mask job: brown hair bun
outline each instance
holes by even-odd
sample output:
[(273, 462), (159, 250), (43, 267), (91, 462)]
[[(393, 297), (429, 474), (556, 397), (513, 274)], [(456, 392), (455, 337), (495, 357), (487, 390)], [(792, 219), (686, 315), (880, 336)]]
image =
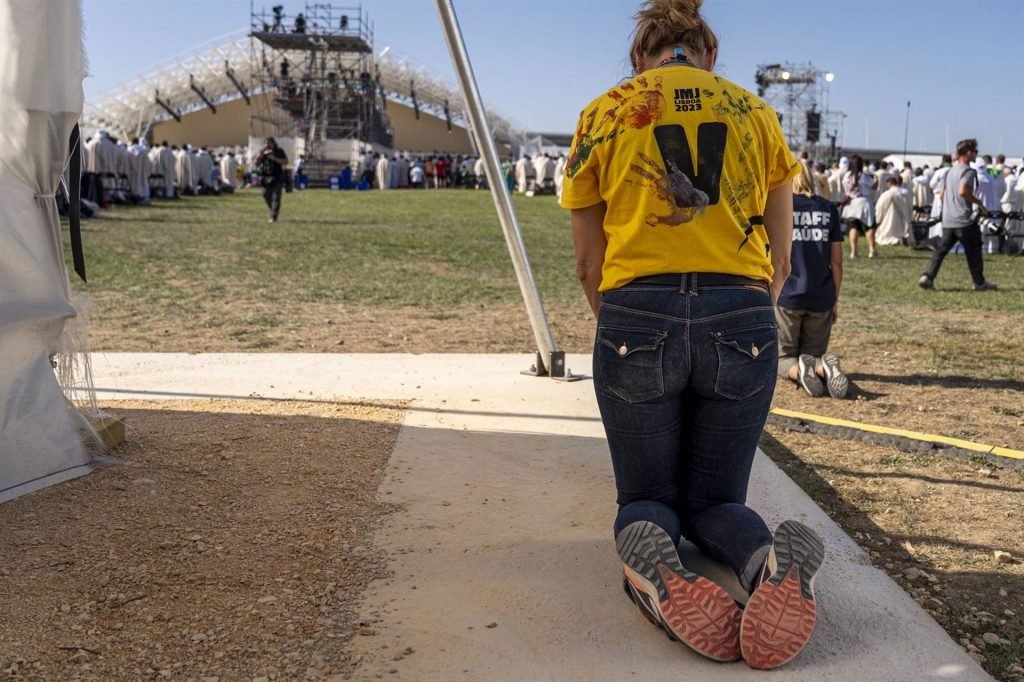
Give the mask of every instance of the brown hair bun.
[(634, 70), (639, 72), (642, 59), (659, 53), (666, 48), (681, 46), (695, 56), (702, 57), (719, 46), (717, 37), (699, 13), (704, 0), (645, 0), (633, 18), (636, 23), (630, 55)]

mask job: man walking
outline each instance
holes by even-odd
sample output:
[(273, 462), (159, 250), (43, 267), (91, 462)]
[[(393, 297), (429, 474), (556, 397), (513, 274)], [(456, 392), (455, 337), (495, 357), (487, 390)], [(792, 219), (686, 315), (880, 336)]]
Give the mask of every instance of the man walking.
[(942, 240), (935, 252), (928, 267), (919, 280), (919, 286), (926, 289), (933, 288), (935, 279), (945, 257), (958, 241), (962, 244), (975, 291), (987, 291), (997, 289), (996, 285), (985, 280), (983, 272), (982, 249), (980, 229), (972, 208), (977, 205), (978, 215), (987, 217), (988, 211), (981, 200), (976, 197), (977, 172), (968, 165), (977, 158), (978, 145), (974, 138), (958, 142), (956, 150), (957, 162), (946, 174), (942, 189)]
[(269, 222), (273, 223), (277, 221), (280, 211), (282, 192), (284, 187), (287, 159), (285, 152), (276, 144), (276, 140), (272, 137), (267, 137), (265, 141), (265, 146), (257, 158), (256, 165), (259, 171), (263, 190), (263, 196), (269, 208)]

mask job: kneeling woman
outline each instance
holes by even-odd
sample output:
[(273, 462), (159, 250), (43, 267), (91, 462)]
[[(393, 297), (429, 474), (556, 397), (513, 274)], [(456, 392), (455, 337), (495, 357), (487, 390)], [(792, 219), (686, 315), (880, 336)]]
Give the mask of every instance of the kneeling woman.
[[(798, 171), (774, 111), (751, 93), (713, 73), (719, 42), (699, 13), (702, 0), (648, 0), (639, 11), (631, 57), (636, 76), (598, 97), (583, 110), (566, 169), (561, 205), (571, 209), (578, 275), (598, 321), (594, 355), (595, 388), (615, 472), (619, 508), (614, 527), (627, 593), (647, 618), (702, 655), (720, 661), (743, 659), (753, 668), (773, 668), (793, 658), (808, 641), (816, 617), (811, 581), (822, 560), (822, 541), (805, 525), (786, 520), (773, 535), (760, 516), (745, 504), (752, 462), (774, 391), (778, 346), (773, 303), (788, 275), (792, 229), (792, 179)], [(676, 549), (681, 535), (733, 571), (751, 596), (743, 612), (720, 586), (684, 568)]]

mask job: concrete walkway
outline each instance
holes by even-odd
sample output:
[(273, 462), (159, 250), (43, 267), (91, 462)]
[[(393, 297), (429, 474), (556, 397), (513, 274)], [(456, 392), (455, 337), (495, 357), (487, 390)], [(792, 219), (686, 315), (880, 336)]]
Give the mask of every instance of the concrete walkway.
[[(374, 585), (365, 597), (363, 615), (375, 634), (355, 638), (361, 660), (355, 679), (531, 681), (550, 680), (861, 680), (983, 680), (989, 678), (900, 587), (871, 565), (862, 550), (762, 453), (756, 459), (749, 502), (773, 526), (788, 517), (811, 525), (826, 541), (827, 560), (816, 582), (820, 621), (811, 643), (789, 666), (770, 673), (754, 672), (741, 663), (715, 664), (672, 642), (645, 621), (621, 592), (621, 572), (610, 532), (614, 511), (612, 473), (590, 380), (565, 383), (519, 375), (531, 362), (526, 355), (94, 354), (94, 372), (101, 399), (157, 399), (213, 396), (312, 399), (400, 399), (412, 401), (379, 494), (402, 509), (387, 519), (374, 542), (387, 555), (392, 576)], [(589, 373), (588, 356), (569, 356), (569, 369)]]

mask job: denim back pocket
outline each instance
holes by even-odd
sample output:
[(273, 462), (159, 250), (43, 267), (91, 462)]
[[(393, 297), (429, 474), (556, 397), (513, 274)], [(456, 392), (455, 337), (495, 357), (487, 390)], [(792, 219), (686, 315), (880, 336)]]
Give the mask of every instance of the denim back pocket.
[(721, 397), (736, 400), (746, 399), (760, 392), (776, 374), (778, 358), (777, 353), (777, 329), (775, 325), (767, 324), (762, 326), (730, 331), (721, 331), (713, 333), (717, 353), (718, 363), (715, 391)]
[(599, 326), (597, 331), (596, 362), (601, 387), (630, 404), (655, 399), (664, 395), (664, 383), (662, 366), (663, 350), (668, 333), (661, 330), (629, 327)]

